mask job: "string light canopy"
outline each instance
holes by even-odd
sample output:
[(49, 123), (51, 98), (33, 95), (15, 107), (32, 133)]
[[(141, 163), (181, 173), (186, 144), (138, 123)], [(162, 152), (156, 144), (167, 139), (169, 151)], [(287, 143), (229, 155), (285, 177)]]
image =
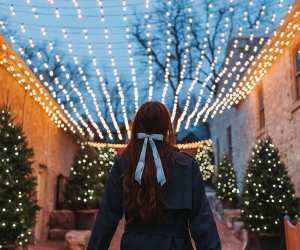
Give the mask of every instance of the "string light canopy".
[[(59, 127), (87, 137), (98, 146), (109, 144), (117, 148), (130, 137), (130, 124), (139, 105), (148, 100), (160, 100), (168, 106), (177, 133), (207, 121), (243, 100), (259, 82), (299, 30), (299, 4), (293, 4), (292, 0), (243, 1), (239, 0), (219, 1), (175, 1), (171, 0), (157, 1), (121, 0), (117, 2), (106, 3), (101, 0), (73, 1), (51, 0), (28, 0), (20, 1), (0, 1), (1, 18), (0, 23), (1, 33), (27, 64), (21, 67), (14, 61), (16, 57), (5, 41), (1, 38), (1, 50), (5, 54), (0, 63), (40, 104)], [(32, 77), (31, 71), (35, 74), (36, 78)]]

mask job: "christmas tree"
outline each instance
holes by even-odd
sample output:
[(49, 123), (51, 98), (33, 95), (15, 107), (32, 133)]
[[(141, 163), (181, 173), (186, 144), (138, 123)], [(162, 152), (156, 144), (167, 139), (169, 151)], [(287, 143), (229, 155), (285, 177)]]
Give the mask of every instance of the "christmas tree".
[(212, 144), (213, 143), (209, 142), (202, 145), (202, 146), (197, 149), (197, 154), (196, 152), (195, 158), (198, 163), (200, 170), (202, 174), (203, 180), (207, 182), (207, 181), (211, 180), (212, 177), (215, 171), (214, 160), (214, 155), (213, 151)]
[(224, 202), (228, 202), (233, 205), (236, 205), (238, 201), (238, 195), (239, 191), (237, 185), (235, 172), (232, 164), (226, 156), (225, 156), (223, 160), (221, 162), (218, 167), (217, 184), (216, 194), (218, 199)]
[(71, 170), (70, 175), (66, 183), (64, 196), (65, 200), (65, 207), (73, 210), (84, 209), (98, 208), (99, 202), (102, 196), (104, 191), (104, 187), (110, 170), (114, 162), (116, 155), (115, 150), (110, 148), (94, 149), (86, 145), (81, 145), (80, 149), (75, 157)]
[(258, 141), (253, 150), (249, 163), (248, 169), (245, 177), (244, 190), (242, 197), (242, 217), (248, 230), (257, 233), (266, 233), (279, 234), (283, 229), (283, 218), (286, 214), (293, 218), (297, 218), (298, 201), (295, 195), (293, 186), (288, 176), (285, 166), (281, 160), (277, 149), (272, 142), (272, 141), (269, 137)]
[(32, 164), (33, 150), (29, 147), (24, 134), (23, 134), (21, 126), (18, 126), (13, 123), (10, 112), (5, 108), (1, 108), (0, 111), (0, 248), (4, 245), (18, 244), (20, 246), (26, 246), (32, 237), (32, 228), (34, 227), (36, 215), (38, 208), (35, 198), (36, 178), (32, 176)]

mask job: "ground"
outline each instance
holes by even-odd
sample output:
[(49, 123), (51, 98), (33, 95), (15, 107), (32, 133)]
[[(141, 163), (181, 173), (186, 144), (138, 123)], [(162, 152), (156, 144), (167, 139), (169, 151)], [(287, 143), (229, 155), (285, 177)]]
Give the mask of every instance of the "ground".
[[(241, 243), (226, 227), (223, 222), (217, 220), (217, 224), (219, 233), (222, 241), (222, 249), (225, 250), (241, 250)], [(63, 242), (45, 242), (29, 248), (29, 250), (63, 250)], [(120, 240), (122, 233), (123, 228), (123, 224), (121, 222), (115, 234), (113, 239), (109, 250), (119, 250), (120, 248)]]

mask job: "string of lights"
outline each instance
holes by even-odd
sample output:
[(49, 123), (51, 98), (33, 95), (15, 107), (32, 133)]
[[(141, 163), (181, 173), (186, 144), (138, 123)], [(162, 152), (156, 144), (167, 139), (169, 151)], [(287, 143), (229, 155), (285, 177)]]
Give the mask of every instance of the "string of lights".
[(168, 18), (166, 33), (166, 42), (165, 40), (166, 46), (165, 51), (166, 57), (164, 77), (164, 86), (161, 98), (161, 102), (165, 104), (165, 97), (166, 97), (169, 85), (170, 70), (171, 52), (172, 35), (171, 34), (172, 28), (172, 24), (170, 18), (171, 14), (171, 10), (172, 0), (167, 0), (166, 3), (167, 7), (166, 18)]
[(124, 14), (123, 19), (123, 20), (125, 23), (125, 37), (127, 41), (127, 47), (128, 57), (130, 68), (131, 78), (133, 87), (134, 103), (135, 108), (135, 112), (137, 112), (139, 105), (139, 101), (138, 86), (136, 72), (137, 72), (135, 66), (134, 57), (132, 56), (133, 52), (132, 50), (133, 48), (132, 42), (130, 40), (131, 36), (130, 34), (131, 30), (128, 24), (128, 12), (127, 14), (128, 5), (127, 0), (122, 0), (122, 9)]
[[(105, 82), (100, 70), (97, 66), (97, 59), (93, 56), (92, 60), (92, 64), (96, 73), (98, 79), (100, 83), (102, 91), (105, 97), (109, 112), (114, 126), (117, 132), (118, 137), (121, 141), (122, 137), (122, 136), (111, 104), (111, 100), (107, 90)], [(106, 130), (108, 135), (111, 140), (113, 139), (112, 134), (100, 110), (96, 96), (89, 84), (86, 80), (85, 78), (81, 79), (83, 80), (88, 91), (93, 100), (94, 105), (98, 114), (98, 116), (103, 125)], [(81, 19), (82, 17), (82, 12), (77, 1), (73, 3), (75, 4), (73, 5), (77, 8), (78, 18)], [(89, 38), (89, 33), (88, 29), (84, 29), (83, 28), (82, 33), (84, 40), (88, 40)], [(92, 43), (87, 44), (87, 48), (89, 55), (93, 55), (93, 47)], [(70, 41), (68, 44), (68, 50), (70, 54), (73, 54), (73, 45)], [(78, 66), (77, 60), (77, 56), (73, 56), (73, 60), (76, 66), (77, 64)], [(63, 34), (66, 34), (67, 32), (66, 28), (63, 28), (62, 31)], [(84, 71), (80, 68), (77, 69), (81, 72)], [(66, 38), (69, 36), (63, 36)]]
[[(85, 74), (84, 70), (79, 65), (77, 56), (73, 54), (73, 45), (71, 41), (69, 41), (68, 44), (68, 52), (73, 55), (73, 59), (74, 63), (78, 66), (77, 68), (81, 75), (81, 79), (82, 79), (87, 90), (92, 99), (94, 105), (99, 119), (104, 127), (109, 138), (111, 140), (113, 139), (111, 130), (110, 129), (104, 118), (100, 109), (98, 99), (97, 101), (96, 95), (90, 85)], [(95, 71), (99, 81), (100, 81), (102, 88), (104, 94), (105, 92), (106, 100), (107, 98), (106, 89), (105, 84), (101, 75), (100, 69), (96, 68), (97, 62), (96, 58), (94, 57), (93, 56), (92, 60)], [(113, 123), (118, 133), (119, 139), (123, 139), (121, 138), (123, 137), (120, 138), (120, 131), (111, 107), (110, 100), (107, 100), (107, 102)], [(82, 17), (82, 12), (80, 7), (77, 1), (73, 1), (75, 7), (78, 14), (78, 18), (81, 19)], [(88, 41), (89, 39), (89, 31), (86, 29), (82, 29), (82, 35), (84, 40)], [(86, 47), (89, 55), (92, 56), (93, 54), (93, 47), (92, 43), (89, 42), (87, 46)], [(62, 28), (62, 32), (65, 39), (69, 38), (68, 37), (68, 32), (66, 28)]]
[[(219, 98), (223, 95), (225, 91), (225, 87), (224, 86), (228, 85), (228, 83), (231, 77), (234, 76), (236, 71), (240, 68), (240, 73), (237, 73), (234, 80), (233, 81), (231, 87), (229, 88), (229, 92), (231, 92), (233, 87), (234, 88), (236, 84), (235, 80), (239, 80), (239, 79), (244, 68), (240, 60), (244, 59), (244, 55), (245, 53), (246, 55), (249, 50), (250, 45), (248, 44), (249, 42), (243, 47), (243, 49), (239, 55), (239, 60), (237, 60), (229, 73), (227, 73), (226, 77), (222, 79), (224, 84), (218, 96), (212, 105), (210, 105), (210, 103), (213, 99), (213, 95), (210, 96), (207, 101), (203, 108), (198, 112), (197, 117), (194, 123), (195, 127), (199, 122), (201, 115), (205, 113), (203, 120), (204, 121), (206, 121), (209, 113), (216, 105), (218, 101), (218, 97)], [(244, 65), (247, 65), (254, 57), (250, 56), (244, 63)], [(243, 30), (241, 26), (239, 29), (239, 33), (238, 34), (241, 38), (243, 34)], [(254, 37), (254, 36), (253, 32), (249, 37), (249, 41), (253, 41)], [(235, 43), (233, 47), (236, 49), (238, 45), (238, 39), (233, 42)], [(259, 40), (259, 44), (263, 43), (265, 38), (263, 37)], [(245, 22), (248, 14), (246, 11), (244, 14), (244, 20)], [(259, 30), (260, 26), (258, 22), (256, 25), (256, 30)], [(256, 52), (257, 48), (256, 44), (253, 49), (253, 52)], [(217, 79), (216, 84), (220, 83), (221, 78)], [(225, 66), (223, 70), (224, 70), (228, 71), (228, 67)]]
[(171, 120), (174, 121), (177, 112), (179, 99), (179, 94), (183, 86), (185, 77), (188, 60), (188, 54), (190, 51), (189, 44), (190, 46), (191, 37), (191, 33), (192, 25), (193, 21), (191, 13), (192, 11), (192, 6), (193, 0), (190, 0), (190, 4), (191, 4), (190, 8), (187, 9), (188, 23), (187, 27), (186, 28), (186, 36), (185, 34), (186, 40), (184, 44), (185, 48), (184, 47), (183, 60), (182, 67), (180, 68), (179, 77), (179, 82), (176, 88), (173, 104), (173, 106), (171, 116)]
[[(98, 114), (99, 118), (103, 125), (105, 129), (106, 129), (110, 139), (112, 139), (112, 137), (111, 132), (102, 115), (95, 95), (86, 79), (86, 77), (82, 68), (78, 66), (78, 70), (82, 76), (82, 79), (85, 84), (86, 87), (88, 92), (92, 98)], [(98, 133), (99, 137), (103, 139), (103, 136), (97, 124), (93, 120), (93, 119), (89, 113), (88, 109), (86, 105), (83, 100), (82, 95), (78, 89), (74, 89), (75, 94), (76, 93), (80, 100), (80, 102), (83, 106), (85, 112), (91, 123)], [(89, 135), (93, 138), (93, 134), (91, 131), (88, 126), (78, 114), (76, 112), (76, 115), (84, 125), (89, 131)], [(63, 27), (62, 31), (64, 38), (68, 38), (67, 30)], [(83, 30), (83, 34), (85, 39), (88, 39), (88, 35), (86, 30)], [(73, 57), (73, 58), (75, 65), (79, 65), (78, 59), (77, 57)], [(67, 44), (69, 48), (69, 52), (72, 53), (72, 43)], [(89, 54), (92, 54), (92, 49), (91, 45), (88, 45), (88, 48)], [(117, 126), (118, 136), (119, 134), (119, 139), (122, 139), (120, 131)], [(117, 125), (116, 119), (113, 119), (114, 126), (115, 125)], [(109, 110), (112, 111), (111, 104)], [(82, 12), (78, 8), (78, 12)], [(41, 30), (41, 32), (45, 32), (45, 30)], [(78, 6), (78, 3), (75, 3), (76, 6)], [(74, 86), (74, 82), (73, 85), (71, 82), (71, 86)], [(97, 75), (99, 75), (99, 73), (97, 70)], [(102, 79), (101, 77), (100, 80)], [(73, 109), (74, 111), (74, 106)]]
[[(138, 72), (131, 37), (131, 30), (128, 20), (128, 16), (136, 14), (128, 11), (129, 4), (127, 0), (121, 0), (121, 4), (113, 6), (122, 10), (122, 14), (108, 13), (104, 16), (103, 0), (96, 0), (98, 8), (92, 8), (92, 1), (87, 2), (83, 5), (79, 0), (73, 0), (68, 4), (61, 5), (59, 1), (47, 0), (49, 6), (33, 4), (31, 0), (25, 0), (26, 4), (12, 3), (0, 3), (0, 10), (8, 10), (14, 24), (24, 35), (21, 39), (15, 34), (9, 35), (9, 40), (18, 50), (21, 55), (25, 48), (17, 45), (22, 39), (32, 48), (37, 48), (38, 42), (44, 42), (53, 47), (54, 41), (53, 36), (59, 32), (64, 42), (55, 55), (55, 60), (59, 60), (66, 51), (74, 63), (86, 93), (84, 94), (76, 81), (70, 79), (68, 70), (62, 64), (61, 69), (64, 73), (64, 79), (55, 79), (55, 85), (61, 90), (58, 96), (53, 87), (45, 80), (49, 77), (37, 71), (33, 70), (42, 84), (56, 100), (63, 112), (64, 119), (70, 121), (69, 125), (59, 122), (62, 126), (69, 127), (83, 135), (87, 132), (90, 138), (95, 138), (95, 131), (99, 138), (103, 138), (102, 126), (109, 139), (113, 139), (109, 118), (104, 116), (100, 107), (100, 99), (88, 77), (92, 75), (85, 71), (81, 58), (86, 57), (92, 62), (94, 72), (91, 79), (98, 81), (111, 121), (120, 141), (123, 138), (119, 124), (123, 122), (129, 139), (130, 131), (127, 109), (129, 100), (125, 100), (124, 87), (120, 77), (120, 66), (127, 60), (130, 75), (133, 92), (133, 107), (136, 112), (138, 108), (140, 92), (143, 88), (139, 86), (137, 79)], [(190, 125), (198, 125), (200, 121), (204, 122), (245, 99), (279, 55), (282, 48), (278, 47), (265, 50), (269, 45), (270, 39), (262, 50), (259, 49), (266, 41), (276, 25), (279, 16), (278, 12), (273, 12), (270, 18), (271, 22), (262, 23), (259, 19), (253, 21), (252, 28), (247, 28), (247, 22), (253, 18), (247, 10), (241, 10), (235, 0), (229, 0), (229, 10), (232, 15), (242, 16), (241, 23), (237, 22), (232, 35), (226, 38), (226, 31), (222, 31), (218, 37), (218, 43), (209, 64), (205, 61), (206, 49), (210, 42), (207, 38), (212, 30), (216, 4), (209, 3), (207, 7), (211, 12), (208, 19), (204, 24), (206, 35), (200, 43), (203, 47), (195, 66), (191, 81), (184, 81), (188, 62), (190, 33), (190, 27), (193, 23), (192, 0), (191, 5), (184, 9), (188, 24), (186, 31), (183, 52), (183, 60), (179, 74), (180, 80), (173, 99), (171, 117), (176, 123), (176, 132), (180, 132), (183, 123), (185, 129), (189, 129)], [(145, 0), (144, 6), (145, 12), (137, 12), (144, 17), (143, 26), (145, 30), (147, 70), (145, 76), (148, 82), (148, 100), (152, 100), (156, 95), (154, 88), (154, 72), (155, 68), (152, 48), (153, 44), (152, 32), (156, 31), (158, 22), (152, 18), (153, 8), (150, 0)], [(167, 22), (165, 33), (165, 67), (161, 100), (165, 104), (169, 86), (171, 62), (172, 26), (171, 20), (172, 0), (165, 0), (166, 6), (169, 10), (165, 13)], [(102, 62), (108, 61), (100, 53), (107, 50), (113, 77), (116, 85), (123, 119), (119, 121), (116, 117), (110, 93), (110, 89), (103, 74), (98, 65)], [(106, 17), (120, 16), (123, 21), (123, 25), (107, 25)], [(270, 16), (270, 12), (265, 4), (261, 4), (257, 10), (261, 17)], [(122, 55), (115, 57), (113, 51), (119, 43), (121, 49), (126, 49), (126, 56)], [(21, 15), (31, 15), (36, 23), (22, 21)], [(103, 25), (104, 42), (95, 41)], [(112, 34), (124, 36), (125, 32), (125, 41), (114, 41)], [(196, 101), (192, 100), (193, 93), (196, 87), (199, 82), (199, 92), (196, 96)], [(100, 19), (102, 25), (90, 25), (93, 18)], [(275, 3), (278, 8), (283, 7), (285, 0), (280, 0)], [(230, 29), (229, 17), (225, 17), (225, 28)], [(249, 39), (245, 46), (240, 49), (239, 44), (244, 39)], [(70, 18), (81, 24), (77, 25), (64, 21)], [(227, 41), (230, 45), (232, 40), (233, 45), (230, 51), (225, 50)], [(39, 53), (35, 52), (40, 62), (44, 63), (43, 57)], [(80, 107), (72, 101), (72, 97), (78, 98)], [(251, 0), (247, 3), (252, 9), (256, 3)], [(183, 107), (179, 101), (179, 96), (184, 97)], [(57, 24), (49, 21), (51, 17), (57, 20)], [(70, 80), (69, 86), (63, 86), (68, 79)], [(207, 74), (201, 74), (203, 66)], [(113, 27), (117, 28), (116, 32), (110, 32)], [(33, 62), (27, 61), (34, 70)], [(85, 118), (79, 113), (84, 110)], [(57, 122), (62, 119), (56, 114)], [(43, 68), (47, 69), (48, 64), (43, 64)], [(272, 36), (278, 38), (276, 31)], [(284, 34), (291, 36), (296, 32)], [(223, 65), (220, 60), (225, 56)], [(178, 108), (183, 112), (179, 115)], [(100, 14), (94, 14), (99, 9)], [(259, 40), (258, 44), (251, 45)], [(268, 53), (273, 54), (269, 58)]]
[[(91, 88), (84, 71), (80, 65), (79, 59), (75, 56), (73, 56), (74, 65), (76, 66), (79, 73), (88, 93), (91, 97), (94, 105), (96, 109), (96, 112), (100, 121), (102, 122), (104, 128), (106, 129), (110, 139), (112, 139), (111, 131), (110, 130), (104, 119), (100, 110), (96, 96), (92, 88)], [(92, 125), (95, 129), (98, 135), (101, 140), (103, 138), (103, 134), (100, 129), (98, 125), (95, 121), (90, 113), (88, 108), (86, 104), (83, 99), (81, 92), (76, 88), (75, 87), (74, 82), (75, 81), (71, 82), (71, 86), (74, 90), (75, 94), (79, 97), (80, 103), (81, 103), (85, 113), (89, 119)], [(62, 27), (62, 33), (64, 38), (67, 39), (68, 37), (68, 33), (66, 29)], [(68, 43), (68, 51), (72, 53), (72, 43)], [(83, 31), (85, 39), (89, 38), (88, 37), (84, 29)], [(44, 37), (45, 35), (45, 30), (41, 29), (41, 32)], [(87, 122), (82, 122), (87, 129), (89, 125), (85, 123)], [(93, 137), (93, 134), (89, 128), (89, 135)], [(73, 5), (78, 6), (78, 4), (75, 0)], [(81, 13), (80, 8), (78, 8), (78, 13)], [(56, 59), (57, 58), (61, 57), (58, 55), (56, 55)], [(27, 4), (31, 4), (29, 1)], [(83, 121), (83, 118), (79, 120)], [(90, 53), (90, 48), (89, 51)]]
[(2, 53), (0, 61), (0, 65), (16, 79), (16, 80), (29, 94), (41, 107), (48, 115), (53, 122), (60, 128), (64, 130), (69, 130), (74, 133), (76, 133), (76, 130), (73, 126), (71, 122), (63, 115), (61, 110), (56, 104), (49, 96), (47, 90), (42, 87), (38, 82), (35, 77), (31, 72), (29, 68), (21, 62), (17, 56), (9, 46), (6, 42), (1, 39), (1, 48)]
[[(76, 116), (84, 127), (86, 128), (89, 135), (92, 139), (94, 137), (94, 133), (92, 131), (89, 127), (87, 123), (86, 123), (78, 112), (76, 108), (77, 107), (74, 107), (72, 102), (68, 103), (71, 107)], [(80, 101), (80, 102), (83, 106), (85, 112), (87, 116), (90, 116), (88, 109), (84, 102), (83, 103), (82, 96), (78, 93), (80, 93), (75, 87), (74, 89), (74, 84), (75, 83), (71, 82), (71, 86), (73, 89), (75, 94), (79, 97)], [(66, 96), (67, 100), (69, 99), (67, 95), (67, 91), (66, 91), (58, 78), (57, 79), (56, 77), (55, 82)], [(48, 82), (43, 84), (50, 89), (52, 96), (58, 100), (58, 103), (60, 103), (59, 97), (58, 99), (54, 90), (53, 88), (52, 91), (51, 91), (51, 87), (48, 86)], [(35, 42), (31, 39), (30, 38), (28, 42), (32, 48), (36, 47), (35, 46)], [(50, 51), (53, 49), (53, 43), (49, 42), (48, 46)], [(25, 49), (20, 47), (18, 50), (19, 50), (20, 54), (23, 54), (24, 50)], [(37, 52), (37, 57), (38, 59), (42, 59), (41, 53)], [(25, 34), (26, 30), (25, 28), (21, 26), (20, 28), (23, 33)], [(55, 59), (59, 61), (61, 56), (57, 55), (56, 54)], [(64, 74), (66, 80), (69, 80), (69, 74)], [(27, 60), (27, 63), (29, 64), (33, 63), (29, 60)], [(70, 117), (72, 115), (68, 115), (69, 119), (74, 120), (74, 119)], [(68, 112), (65, 108), (61, 105), (65, 112)], [(11, 37), (11, 41), (13, 42), (14, 41), (13, 37)], [(42, 60), (42, 63), (46, 66), (44, 62)], [(40, 81), (42, 77), (40, 74)], [(95, 123), (93, 123), (94, 127)], [(80, 129), (82, 128), (77, 128)]]
[[(219, 74), (215, 80), (215, 84), (219, 84), (222, 79), (223, 85), (220, 92), (213, 105), (209, 105), (214, 98), (214, 96), (211, 92), (207, 99), (205, 104), (201, 110), (198, 113), (195, 120), (193, 125), (196, 126), (199, 122), (199, 121), (204, 112), (205, 113), (203, 121), (207, 120), (208, 113), (212, 110), (212, 107), (216, 105), (217, 99), (221, 97), (225, 92), (225, 88), (228, 84), (232, 75), (233, 77), (235, 72), (239, 68), (243, 70), (244, 66), (241, 64), (240, 60), (237, 60), (234, 65), (228, 73), (228, 62), (226, 57), (225, 62), (225, 66)], [(235, 53), (237, 47), (240, 39), (235, 39), (234, 42), (233, 50), (229, 52), (229, 56), (233, 59), (233, 53)], [(240, 52), (239, 57), (240, 59), (244, 57), (244, 53), (245, 55), (249, 49), (249, 44), (246, 44)], [(242, 24), (238, 30), (238, 37), (242, 38), (244, 30)], [(247, 22), (248, 11), (243, 12), (243, 22)], [(256, 32), (259, 33), (260, 22), (256, 22), (255, 27)], [(230, 92), (236, 83), (234, 80), (231, 86), (228, 91)], [(265, 6), (262, 5), (261, 15), (264, 15)], [(249, 40), (252, 41), (254, 37), (253, 31)], [(237, 74), (236, 77), (238, 80), (241, 74)], [(250, 1), (248, 4), (251, 5), (254, 3)], [(244, 62), (247, 66), (248, 61)], [(264, 42), (260, 39), (260, 43)], [(231, 0), (231, 4), (234, 2)], [(274, 15), (273, 17), (272, 19), (274, 19)], [(255, 45), (254, 50), (255, 51)], [(222, 76), (225, 75), (225, 77)]]
[[(116, 60), (115, 59), (113, 55), (112, 44), (108, 42), (107, 45), (108, 52), (110, 59), (114, 77), (115, 77), (115, 81), (118, 89), (118, 93), (120, 98), (121, 107), (124, 120), (124, 122), (128, 138), (130, 138), (130, 132), (128, 118), (125, 103), (125, 98), (123, 90), (121, 83), (121, 79), (120, 78)], [(97, 3), (99, 7), (100, 15), (100, 19), (102, 23), (106, 23), (105, 22), (104, 8), (102, 0), (97, 0)], [(109, 34), (109, 30), (107, 26), (105, 26), (104, 31), (104, 37), (107, 41), (109, 41)]]
[[(196, 84), (199, 80), (200, 71), (204, 61), (205, 57), (205, 49), (209, 46), (207, 45), (208, 39), (209, 38), (205, 37), (203, 46), (201, 49), (200, 58), (198, 62), (194, 73), (194, 77), (191, 83), (187, 93), (186, 100), (182, 113), (178, 120), (176, 130), (177, 133), (180, 129), (182, 121), (183, 122), (186, 115), (189, 109), (190, 101), (192, 92)], [(212, 15), (209, 15), (207, 22), (206, 20), (205, 29), (205, 34), (209, 35), (209, 22)], [(187, 123), (188, 125), (189, 123), (189, 121), (193, 116), (195, 114), (191, 114), (188, 119), (189, 119)], [(202, 91), (200, 92), (201, 96), (203, 94)]]
[[(49, 83), (42, 81), (44, 80), (42, 75), (39, 75), (39, 79), (43, 82), (45, 87), (47, 87), (52, 96), (56, 99), (58, 103), (64, 111), (66, 115), (67, 115), (69, 119), (76, 127), (82, 136), (83, 135), (84, 135), (82, 128), (78, 126), (78, 124), (75, 119), (71, 116), (67, 109), (62, 105), (61, 104), (60, 98), (57, 97), (55, 92), (53, 88), (49, 87)], [(85, 127), (88, 127), (86, 123), (85, 123), (80, 115), (76, 112), (76, 108), (72, 106), (72, 101), (68, 102), (75, 113), (77, 117), (82, 123)], [(70, 100), (70, 98), (67, 94), (67, 92), (60, 83), (58, 77), (55, 82), (60, 88), (65, 95), (66, 96), (66, 100)], [(24, 48), (19, 47), (18, 50), (22, 56), (24, 53)], [(89, 136), (91, 137), (95, 136), (91, 130), (88, 130)], [(5, 31), (5, 25), (2, 21), (1, 25), (1, 29)], [(10, 39), (13, 44), (15, 43), (15, 40), (13, 36), (11, 36)], [(30, 59), (27, 59), (28, 66), (29, 65), (33, 64), (32, 63)], [(38, 54), (37, 58), (41, 59), (43, 55), (39, 54)], [(43, 62), (41, 63), (44, 63), (44, 67), (48, 67), (48, 65)], [(34, 47), (34, 44), (31, 40), (31, 46)], [(35, 69), (35, 73), (37, 73), (37, 68), (33, 68)], [(67, 77), (67, 73), (65, 76)]]
[[(190, 143), (182, 143), (176, 144), (176, 146), (178, 149), (185, 150), (189, 150), (198, 149), (198, 148), (203, 146), (204, 145), (212, 145), (212, 140), (208, 139), (209, 140), (203, 140), (197, 141)], [(106, 143), (92, 142), (88, 142), (87, 144), (93, 147), (98, 148), (105, 148), (122, 149), (126, 147), (127, 145), (128, 144), (124, 144), (118, 143), (120, 144), (114, 143)]]
[[(213, 105), (209, 106), (210, 101), (206, 103), (205, 107), (203, 109), (199, 114), (199, 118), (196, 120), (194, 125), (197, 125), (198, 122), (201, 114), (205, 112), (204, 116), (203, 121), (207, 120), (210, 113), (211, 112), (213, 111), (212, 118), (216, 115), (222, 104), (220, 101), (224, 94), (229, 95), (228, 93), (231, 93), (236, 86), (241, 77), (242, 71), (244, 71), (245, 67), (246, 66), (250, 65), (250, 62), (254, 61), (255, 57), (252, 55), (242, 64), (244, 65), (239, 64), (239, 61), (237, 61), (231, 72), (226, 75), (230, 76), (234, 75), (234, 70), (235, 72), (239, 66), (240, 70), (240, 73), (236, 74), (235, 80), (234, 80), (232, 85), (226, 93), (225, 90), (227, 89), (223, 88), (222, 87), (221, 92), (219, 95), (214, 101)], [(248, 43), (245, 47), (244, 45), (244, 50), (240, 53), (240, 57), (243, 56), (243, 53), (247, 53), (248, 50), (249, 52), (249, 45)], [(265, 42), (266, 38), (265, 37), (261, 37), (259, 41), (260, 46), (261, 45)], [(267, 26), (264, 30), (265, 35), (268, 35), (270, 31), (269, 27)], [(273, 13), (271, 21), (274, 23), (276, 20), (276, 15), (277, 14)], [(249, 37), (249, 41), (252, 41), (255, 37), (254, 33), (252, 33)], [(256, 23), (256, 30), (258, 30), (260, 26), (260, 22)], [(255, 44), (253, 51), (253, 52), (257, 52), (258, 48)], [(283, 1), (282, 1), (278, 3), (278, 7), (282, 7), (282, 5)], [(245, 21), (246, 19), (248, 14), (246, 11), (244, 14)], [(224, 86), (228, 84), (227, 78), (224, 82)], [(262, 8), (265, 9), (265, 7)]]
[[(103, 135), (98, 126), (91, 115), (87, 106), (83, 99), (81, 92), (75, 87), (74, 83), (75, 82), (71, 80), (70, 85), (74, 92), (77, 96), (87, 117), (88, 117), (90, 121), (92, 126), (93, 126), (100, 138), (103, 138)], [(81, 124), (85, 127), (88, 133), (91, 138), (94, 138), (94, 133), (89, 127), (89, 126), (79, 113), (78, 113), (76, 108), (72, 105), (71, 107), (75, 113), (76, 117), (80, 120)], [(70, 74), (64, 66), (65, 65), (61, 65), (62, 70), (66, 72), (67, 73), (63, 76), (67, 79), (65, 80), (70, 80), (69, 78)], [(56, 78), (56, 84), (58, 84), (61, 89), (63, 89), (64, 94), (68, 91), (64, 90), (63, 88), (63, 84), (60, 84), (60, 82), (58, 78)], [(28, 42), (30, 44), (31, 48), (35, 48), (35, 43), (31, 37)], [(57, 54), (55, 55), (55, 59), (59, 64), (61, 56)], [(53, 42), (48, 42), (48, 46), (50, 50), (53, 50)], [(42, 61), (42, 57), (38, 55), (37, 58), (41, 60), (42, 63), (45, 63)], [(26, 3), (30, 6), (31, 2), (27, 1)], [(21, 26), (20, 28), (22, 29), (23, 33), (27, 30), (23, 30)], [(75, 66), (79, 64), (75, 62)], [(46, 32), (44, 31), (40, 30), (42, 31), (40, 32)], [(54, 97), (55, 93), (53, 93)], [(45, 84), (48, 85), (48, 83)]]
[[(213, 71), (215, 68), (219, 59), (218, 56), (219, 55), (221, 50), (221, 46), (218, 46), (217, 50), (216, 55), (213, 59), (212, 57), (212, 62), (210, 66), (210, 71), (203, 82), (200, 87), (199, 94), (195, 105), (193, 109), (193, 110), (188, 117), (185, 125), (185, 129), (188, 129), (189, 126), (192, 119), (193, 119), (197, 112), (201, 104), (202, 99), (205, 93), (205, 89), (207, 85), (212, 79), (214, 77), (214, 73)], [(206, 32), (207, 36), (206, 39), (208, 40), (211, 32), (210, 31), (210, 22), (209, 20), (206, 24)], [(208, 5), (208, 9), (210, 10), (213, 8), (213, 4), (212, 3)], [(209, 19), (212, 19), (214, 15), (212, 13), (209, 14)], [(213, 86), (212, 85), (212, 90), (210, 91), (210, 95), (212, 95), (213, 90)], [(178, 129), (179, 130), (180, 126)]]
[(145, 0), (145, 7), (146, 13), (144, 14), (144, 18), (146, 25), (146, 44), (148, 71), (148, 100), (151, 101), (153, 96), (153, 58), (152, 51), (151, 30), (152, 26), (150, 22), (149, 21), (150, 17), (150, 13), (149, 12), (151, 0)]
[[(276, 59), (283, 53), (285, 46), (289, 46), (289, 38), (297, 35), (300, 30), (299, 21), (300, 11), (295, 11), (293, 16), (295, 20), (289, 20), (289, 23), (287, 24), (287, 28), (283, 30), (275, 31), (271, 39), (267, 42), (266, 47), (262, 49), (258, 56), (256, 62), (255, 60), (243, 80), (239, 85), (227, 98), (223, 98), (221, 102), (222, 104), (221, 108), (219, 112), (221, 113), (225, 110), (230, 108), (248, 96), (256, 85), (261, 81), (263, 77)], [(290, 9), (289, 12), (293, 12), (293, 9)]]

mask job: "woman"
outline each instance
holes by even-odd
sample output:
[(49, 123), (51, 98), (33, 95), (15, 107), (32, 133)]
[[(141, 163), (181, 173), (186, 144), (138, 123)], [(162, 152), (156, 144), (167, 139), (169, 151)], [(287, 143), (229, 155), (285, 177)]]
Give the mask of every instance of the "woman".
[(164, 105), (158, 102), (147, 102), (140, 107), (133, 122), (131, 139), (128, 145), (116, 161), (112, 169), (107, 183), (105, 192), (93, 229), (87, 250), (107, 250), (120, 219), (125, 215), (125, 231), (121, 240), (121, 250), (189, 250), (193, 249), (191, 242), (189, 231), (195, 242), (196, 249), (207, 250), (220, 250), (221, 246), (213, 216), (206, 197), (202, 178), (196, 162), (191, 156), (181, 152), (174, 146), (175, 138), (168, 110)]

